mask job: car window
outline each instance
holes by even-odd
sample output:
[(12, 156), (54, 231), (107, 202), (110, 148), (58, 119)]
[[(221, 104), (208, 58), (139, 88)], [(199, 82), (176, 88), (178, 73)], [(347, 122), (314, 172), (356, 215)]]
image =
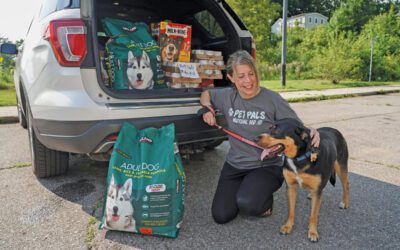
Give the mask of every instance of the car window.
[(69, 8), (78, 8), (80, 4), (80, 0), (58, 0), (57, 9), (57, 10), (61, 10)]
[(59, 10), (61, 10), (70, 6), (71, 2), (71, 0), (58, 0), (57, 7), (56, 9)]
[(221, 27), (214, 17), (209, 11), (205, 10), (200, 12), (199, 12), (194, 15), (195, 19), (204, 27), (213, 38), (217, 38), (224, 37), (224, 33)]
[(45, 0), (43, 3), (39, 17), (41, 19), (42, 19), (52, 13), (55, 12), (57, 7), (58, 1), (54, 0)]
[(79, 8), (80, 6), (80, 0), (71, 0), (71, 5), (68, 7), (73, 8)]

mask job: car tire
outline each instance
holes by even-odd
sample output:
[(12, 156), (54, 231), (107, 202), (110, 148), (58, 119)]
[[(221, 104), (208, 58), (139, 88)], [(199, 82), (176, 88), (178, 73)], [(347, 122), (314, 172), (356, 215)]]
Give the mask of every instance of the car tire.
[(18, 115), (19, 123), (22, 128), (27, 129), (27, 124), (26, 117), (22, 110), (21, 104), (20, 103), (17, 98), (17, 105)]
[(224, 142), (224, 140), (222, 139), (218, 139), (216, 140), (212, 140), (214, 141), (207, 142), (204, 148), (207, 150), (212, 150), (216, 148), (218, 146)]
[(68, 170), (69, 160), (69, 153), (65, 152), (58, 151), (50, 149), (43, 145), (37, 138), (34, 130), (32, 124), (32, 115), (27, 105), (27, 112), (28, 116), (27, 123), (29, 139), (30, 150), (31, 154), (32, 164), (34, 174), (39, 178), (44, 178), (56, 176), (64, 174)]

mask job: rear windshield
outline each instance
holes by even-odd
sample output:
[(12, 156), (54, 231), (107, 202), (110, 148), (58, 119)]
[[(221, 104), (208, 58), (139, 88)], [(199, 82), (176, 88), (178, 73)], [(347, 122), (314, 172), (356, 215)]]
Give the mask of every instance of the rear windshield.
[(80, 0), (45, 0), (42, 5), (39, 16), (40, 20), (51, 14), (57, 11), (64, 10), (62, 9), (79, 8), (80, 6)]
[(70, 8), (79, 8), (80, 6), (80, 0), (59, 0), (57, 8), (57, 10), (60, 10)]

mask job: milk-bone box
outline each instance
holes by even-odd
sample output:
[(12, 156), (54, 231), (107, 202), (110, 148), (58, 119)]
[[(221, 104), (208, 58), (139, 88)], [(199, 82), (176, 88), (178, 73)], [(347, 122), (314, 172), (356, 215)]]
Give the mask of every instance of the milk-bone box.
[(161, 53), (162, 61), (171, 63), (174, 62), (190, 62), (191, 48), (191, 41), (192, 29), (191, 25), (181, 24), (163, 21), (158, 23), (152, 23), (151, 28), (153, 37), (158, 41), (160, 47)]

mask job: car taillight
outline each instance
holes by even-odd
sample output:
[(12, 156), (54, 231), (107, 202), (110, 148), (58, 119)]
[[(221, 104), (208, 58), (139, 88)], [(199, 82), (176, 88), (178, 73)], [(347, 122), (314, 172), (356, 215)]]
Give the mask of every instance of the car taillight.
[(256, 45), (254, 40), (252, 37), (251, 42), (251, 55), (255, 60), (256, 58)]
[(45, 39), (49, 41), (52, 47), (58, 61), (61, 65), (73, 67), (80, 66), (85, 57), (87, 52), (86, 41), (87, 38), (86, 35), (87, 34), (86, 27), (83, 21), (79, 19), (72, 19), (68, 20), (54, 20), (50, 22), (43, 36)]
[(106, 140), (109, 141), (116, 141), (118, 139), (118, 135), (111, 135), (107, 137)]

